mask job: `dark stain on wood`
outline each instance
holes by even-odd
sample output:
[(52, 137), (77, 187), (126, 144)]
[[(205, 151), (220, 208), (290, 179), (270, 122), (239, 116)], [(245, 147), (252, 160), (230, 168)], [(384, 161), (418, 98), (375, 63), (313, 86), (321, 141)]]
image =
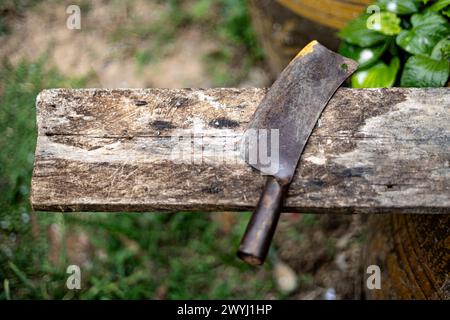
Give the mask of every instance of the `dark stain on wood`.
[(144, 106), (148, 104), (146, 101), (140, 100), (136, 100), (135, 103), (136, 106)]
[(353, 168), (348, 168), (343, 170), (341, 174), (342, 174), (342, 176), (347, 178), (352, 177), (363, 177), (364, 174), (369, 174), (369, 172), (367, 168), (361, 167), (357, 167)]
[(176, 108), (180, 108), (188, 106), (190, 103), (190, 99), (183, 97), (176, 96), (169, 99), (168, 106)]
[(204, 193), (213, 194), (217, 194), (222, 192), (223, 190), (219, 183), (213, 183), (212, 184), (208, 186), (201, 189), (202, 192)]
[(171, 122), (162, 120), (156, 120), (151, 123), (152, 127), (156, 129), (157, 130), (170, 130), (175, 128)]
[(236, 128), (240, 126), (239, 122), (226, 118), (222, 117), (220, 118), (214, 119), (209, 122), (209, 126), (212, 127), (220, 129), (227, 128)]

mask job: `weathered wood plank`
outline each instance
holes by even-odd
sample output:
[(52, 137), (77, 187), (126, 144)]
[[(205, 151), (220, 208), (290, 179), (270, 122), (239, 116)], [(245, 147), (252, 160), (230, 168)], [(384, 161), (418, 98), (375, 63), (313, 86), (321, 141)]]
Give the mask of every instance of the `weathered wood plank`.
[[(266, 90), (254, 89), (182, 89), (178, 90), (158, 89), (111, 90), (103, 89), (85, 89), (81, 90), (55, 89), (42, 91), (37, 100), (38, 137), (32, 183), (31, 201), (35, 210), (80, 211), (227, 210), (241, 211), (253, 209), (264, 183), (264, 177), (253, 171), (238, 157), (238, 143), (243, 130)], [(287, 199), (286, 210), (299, 212), (370, 213), (450, 213), (450, 89), (378, 89), (366, 90), (340, 89), (327, 106), (306, 147)], [(181, 145), (190, 147), (184, 152), (194, 163), (175, 163), (171, 156), (179, 154)], [(195, 135), (194, 144), (186, 137), (181, 141), (175, 138), (182, 129), (182, 134)]]

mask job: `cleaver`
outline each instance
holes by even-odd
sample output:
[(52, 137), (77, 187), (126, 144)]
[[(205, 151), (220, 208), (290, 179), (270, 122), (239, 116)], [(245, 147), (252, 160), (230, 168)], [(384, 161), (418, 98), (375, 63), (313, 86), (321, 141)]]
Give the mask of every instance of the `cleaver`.
[(357, 69), (358, 65), (355, 61), (341, 56), (325, 47), (315, 40), (305, 46), (283, 71), (271, 87), (259, 105), (245, 130), (241, 140), (241, 156), (247, 164), (259, 171), (262, 175), (267, 175), (267, 180), (256, 208), (250, 220), (238, 250), (237, 256), (251, 265), (260, 265), (264, 263), (282, 208), (284, 200), (298, 163), (305, 146), (322, 112), (334, 93), (345, 80)]

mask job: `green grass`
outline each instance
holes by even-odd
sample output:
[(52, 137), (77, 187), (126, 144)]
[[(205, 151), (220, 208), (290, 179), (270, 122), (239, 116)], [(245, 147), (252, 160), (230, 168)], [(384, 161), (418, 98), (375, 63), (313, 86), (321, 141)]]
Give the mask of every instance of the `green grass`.
[(256, 39), (251, 25), (250, 16), (245, 0), (218, 0), (214, 1), (206, 0), (191, 1), (172, 0), (165, 2), (165, 9), (152, 21), (143, 21), (135, 17), (130, 17), (130, 22), (124, 25), (118, 26), (109, 36), (111, 43), (120, 43), (124, 49), (124, 54), (134, 56), (139, 69), (143, 69), (148, 64), (155, 61), (164, 56), (171, 53), (171, 45), (178, 35), (189, 27), (194, 26), (213, 39), (218, 39), (218, 48), (209, 54), (205, 54), (204, 62), (211, 77), (213, 86), (232, 86), (237, 84), (246, 77), (251, 67), (261, 62), (263, 58), (263, 52)]
[[(251, 25), (250, 16), (245, 0), (219, 0), (215, 2), (215, 10), (209, 10), (210, 14), (209, 19), (204, 17), (202, 19), (209, 22), (210, 25), (215, 25), (211, 32), (219, 39), (221, 44), (217, 51), (207, 55), (203, 58), (212, 79), (213, 86), (219, 87), (236, 85), (246, 77), (251, 67), (261, 62), (264, 56), (262, 49), (259, 45)], [(200, 1), (199, 4), (199, 5), (204, 1)]]
[[(134, 16), (130, 16), (129, 20), (125, 25), (119, 26), (110, 33), (109, 38), (112, 43), (120, 43), (125, 49), (123, 54), (130, 55), (134, 55), (139, 68), (157, 59), (167, 53), (167, 46), (172, 43), (178, 33), (185, 25), (189, 23), (191, 17), (187, 11), (181, 8), (180, 1), (174, 0), (166, 1), (166, 9), (161, 11), (155, 19), (151, 21), (144, 21)], [(144, 44), (144, 48), (139, 50), (137, 48), (139, 44)]]
[[(84, 79), (76, 79), (68, 81), (62, 77), (54, 70), (44, 71), (44, 58), (34, 63), (21, 62), (16, 68), (5, 62), (1, 63), (0, 76), (0, 221), (0, 282), (3, 287), (0, 293), (0, 298), (34, 297), (41, 296), (32, 279), (49, 268), (45, 261), (45, 237), (35, 238), (31, 236), (31, 220), (32, 216), (28, 201), (30, 180), (36, 139), (35, 112), (34, 104), (37, 93), (46, 87), (69, 86), (79, 86), (83, 84)], [(42, 216), (39, 222), (41, 228), (54, 221), (55, 216)]]
[[(240, 262), (234, 255), (249, 215), (239, 213), (236, 225), (229, 234), (223, 236), (217, 222), (211, 219), (211, 214), (195, 212), (165, 213), (120, 213), (116, 214), (94, 213), (71, 214), (49, 213), (32, 213), (28, 201), (30, 181), (36, 137), (35, 116), (35, 98), (42, 89), (49, 87), (82, 87), (86, 79), (65, 79), (56, 70), (45, 71), (45, 58), (35, 63), (22, 62), (16, 67), (4, 62), (0, 74), (0, 174), (0, 299), (39, 298), (44, 299), (72, 299), (157, 298), (176, 299), (265, 298), (267, 294), (276, 295), (269, 270), (270, 264), (258, 271)], [(67, 252), (62, 249), (58, 265), (50, 264), (47, 231), (51, 224), (58, 224), (64, 234), (84, 233), (88, 235), (93, 249), (89, 265), (82, 267), (82, 290), (74, 291), (66, 289), (65, 284), (67, 278), (66, 269), (69, 264)]]
[(263, 59), (263, 52), (256, 39), (253, 29), (251, 25), (250, 16), (245, 0), (220, 0), (221, 8), (221, 19), (218, 26), (219, 30), (223, 35), (226, 40), (232, 43), (243, 46), (246, 50), (251, 60), (255, 61)]

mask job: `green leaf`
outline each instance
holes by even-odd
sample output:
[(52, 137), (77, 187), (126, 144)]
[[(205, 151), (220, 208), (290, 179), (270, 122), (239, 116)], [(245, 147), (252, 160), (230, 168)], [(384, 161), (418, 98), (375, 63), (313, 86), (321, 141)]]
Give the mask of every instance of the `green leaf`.
[(382, 62), (380, 62), (371, 67), (367, 69), (361, 70), (356, 73), (352, 76), (352, 88), (375, 88), (392, 87), (395, 83), (397, 74), (400, 66), (400, 61), (398, 57), (394, 57), (391, 61), (389, 66)]
[(443, 87), (446, 83), (449, 76), (450, 69), (448, 60), (435, 60), (431, 58), (423, 56), (413, 56), (408, 59), (405, 65), (401, 80), (401, 87)]
[(359, 69), (368, 67), (377, 61), (378, 61), (382, 54), (385, 52), (389, 45), (389, 41), (387, 41), (383, 44), (371, 47), (363, 48), (349, 44), (345, 41), (340, 44), (339, 53), (344, 56), (353, 59), (359, 63)]
[(449, 6), (445, 8), (441, 11), (442, 14), (450, 18), (450, 6)]
[(436, 1), (433, 5), (429, 7), (429, 10), (437, 12), (441, 10), (450, 5), (450, 0), (438, 0), (440, 1)]
[(365, 13), (354, 20), (350, 21), (348, 25), (338, 33), (339, 37), (344, 40), (351, 44), (356, 45), (362, 47), (370, 47), (385, 41), (388, 39), (388, 36), (374, 30), (372, 30), (367, 27), (367, 23), (370, 16)]
[(416, 0), (378, 0), (377, 3), (383, 11), (387, 11), (392, 12), (396, 14), (402, 15), (415, 13), (419, 11), (420, 2)]
[(433, 48), (442, 38), (450, 34), (450, 24), (444, 17), (437, 13), (433, 12), (427, 12), (423, 14), (414, 14), (411, 19), (411, 21), (413, 28), (410, 30), (404, 30), (397, 36), (396, 41), (398, 45), (406, 51), (412, 54), (426, 55), (430, 55)]
[(400, 27), (401, 19), (397, 17), (396, 13), (388, 12), (380, 12), (382, 13), (372, 15), (368, 19), (368, 24), (372, 30), (374, 30), (386, 35), (395, 35), (401, 32), (402, 28)]
[(444, 38), (435, 46), (430, 57), (436, 60), (449, 59), (450, 57), (450, 38)]
[(437, 1), (430, 7), (427, 9), (432, 11), (439, 12), (439, 10), (442, 14), (448, 17), (450, 17), (450, 0), (441, 0)]

